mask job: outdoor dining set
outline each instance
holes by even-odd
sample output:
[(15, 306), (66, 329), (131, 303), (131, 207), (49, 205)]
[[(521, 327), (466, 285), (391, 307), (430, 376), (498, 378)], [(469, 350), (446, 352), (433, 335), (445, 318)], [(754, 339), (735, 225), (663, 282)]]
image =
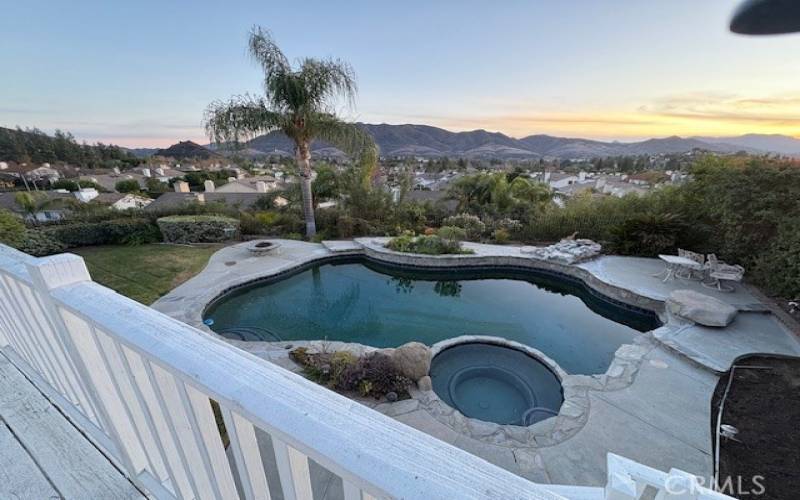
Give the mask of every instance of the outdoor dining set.
[(746, 270), (741, 266), (728, 264), (718, 260), (716, 254), (709, 254), (705, 257), (703, 254), (682, 249), (678, 249), (678, 255), (658, 255), (665, 264), (665, 269), (653, 276), (661, 278), (664, 283), (675, 278), (700, 281), (706, 287), (716, 289), (721, 292), (730, 292), (735, 291), (732, 283), (741, 281)]

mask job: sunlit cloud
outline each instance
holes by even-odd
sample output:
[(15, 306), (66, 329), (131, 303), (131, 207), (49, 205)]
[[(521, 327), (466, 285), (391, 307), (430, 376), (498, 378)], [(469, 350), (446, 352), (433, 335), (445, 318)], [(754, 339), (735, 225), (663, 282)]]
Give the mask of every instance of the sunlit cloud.
[[(629, 109), (620, 108), (598, 109), (579, 112), (526, 109), (517, 113), (486, 113), (454, 116), (431, 114), (381, 114), (382, 120), (392, 123), (425, 123), (455, 130), (483, 129), (502, 132), (517, 137), (540, 133), (577, 137), (630, 140), (677, 135), (686, 136), (721, 136), (751, 133), (772, 133), (800, 136), (800, 94), (794, 95), (741, 96), (733, 93), (704, 91), (659, 97), (644, 103), (631, 105)], [(561, 107), (568, 108), (562, 102)]]
[(733, 123), (742, 123), (750, 126), (754, 123), (772, 124), (778, 126), (798, 128), (800, 124), (800, 95), (792, 95), (757, 97), (742, 97), (734, 95), (716, 94), (695, 95), (688, 95), (667, 97), (651, 104), (640, 106), (639, 111), (645, 114), (665, 116), (686, 119)]

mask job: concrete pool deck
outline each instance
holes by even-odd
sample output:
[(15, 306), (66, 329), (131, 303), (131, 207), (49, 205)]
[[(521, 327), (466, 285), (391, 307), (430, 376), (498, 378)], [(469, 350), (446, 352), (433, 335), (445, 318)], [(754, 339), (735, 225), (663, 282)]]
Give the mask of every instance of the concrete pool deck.
[[(389, 262), (441, 267), (480, 265), (514, 265), (554, 271), (583, 280), (590, 288), (614, 300), (659, 312), (665, 326), (637, 337), (635, 344), (622, 346), (606, 375), (570, 376), (565, 381), (565, 395), (572, 395), (576, 404), (565, 404), (541, 439), (519, 427), (488, 425), (467, 419), (451, 408), (442, 405), (435, 394), (414, 390), (413, 399), (393, 403), (359, 400), (381, 412), (534, 481), (546, 483), (600, 485), (605, 483), (606, 452), (614, 452), (662, 470), (676, 467), (708, 478), (711, 474), (710, 400), (719, 372), (725, 371), (738, 356), (753, 352), (800, 355), (800, 342), (746, 286), (737, 285), (734, 293), (720, 293), (693, 282), (678, 280), (665, 283), (651, 276), (664, 268), (659, 260), (604, 255), (583, 264), (568, 265), (542, 261), (521, 253), (519, 247), (466, 243), (475, 253), (470, 255), (421, 257), (384, 250), (384, 238), (366, 238), (326, 245), (284, 240), (275, 252), (255, 257), (241, 244), (227, 247), (214, 254), (205, 270), (153, 304), (153, 308), (216, 336), (201, 322), (204, 308), (226, 291), (250, 281), (270, 277), (308, 263), (343, 254), (361, 254)], [(726, 328), (707, 328), (665, 317), (663, 302), (672, 290), (694, 289), (729, 303), (741, 311), (734, 322)], [(306, 345), (314, 342), (228, 342), (289, 369), (300, 370), (288, 358), (287, 344)], [(330, 348), (339, 349), (345, 345), (330, 341)]]

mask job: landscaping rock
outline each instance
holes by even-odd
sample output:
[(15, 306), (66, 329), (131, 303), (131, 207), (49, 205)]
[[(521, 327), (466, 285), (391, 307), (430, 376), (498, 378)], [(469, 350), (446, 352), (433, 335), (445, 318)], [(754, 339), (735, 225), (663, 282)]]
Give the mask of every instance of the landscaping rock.
[(432, 381), (430, 376), (426, 375), (427, 376), (422, 377), (417, 381), (417, 385), (420, 391), (432, 391)]
[(600, 254), (602, 249), (601, 245), (591, 240), (585, 239), (564, 239), (558, 243), (545, 247), (533, 247), (527, 246), (520, 249), (521, 253), (538, 259), (558, 262), (565, 264), (572, 264), (590, 259)]
[(417, 380), (428, 375), (432, 357), (430, 349), (424, 344), (417, 342), (411, 342), (398, 347), (388, 353), (395, 368), (403, 375), (413, 380)]
[(387, 393), (386, 396), (387, 401), (392, 402), (393, 402), (397, 401), (398, 397), (398, 395), (396, 392), (392, 391)]
[(671, 293), (666, 303), (667, 310), (674, 315), (694, 322), (703, 326), (724, 327), (730, 324), (736, 316), (737, 309), (730, 305), (713, 297), (697, 292), (689, 290), (676, 290)]

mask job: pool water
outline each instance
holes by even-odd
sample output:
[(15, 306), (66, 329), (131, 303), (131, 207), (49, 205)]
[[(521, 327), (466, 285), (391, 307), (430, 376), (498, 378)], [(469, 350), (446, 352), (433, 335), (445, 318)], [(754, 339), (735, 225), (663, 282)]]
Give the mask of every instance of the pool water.
[(206, 323), (221, 334), (239, 328), (251, 328), (249, 340), (334, 340), (359, 343), (376, 347), (394, 347), (414, 340), (430, 345), (442, 340), (462, 335), (486, 335), (502, 337), (534, 347), (553, 359), (570, 374), (592, 374), (605, 372), (618, 346), (631, 342), (637, 332), (653, 329), (659, 324), (655, 314), (634, 312), (612, 304), (589, 293), (582, 284), (527, 270), (475, 270), (451, 269), (444, 271), (417, 270), (376, 264), (363, 258), (318, 264), (274, 282), (255, 284), (230, 293), (213, 303), (205, 315)]
[(559, 379), (546, 365), (524, 352), (506, 347), (485, 343), (466, 343), (447, 348), (434, 357), (430, 371), (433, 389), (442, 400), (466, 416), (505, 425), (527, 426), (556, 415), (563, 401), (563, 395)]

